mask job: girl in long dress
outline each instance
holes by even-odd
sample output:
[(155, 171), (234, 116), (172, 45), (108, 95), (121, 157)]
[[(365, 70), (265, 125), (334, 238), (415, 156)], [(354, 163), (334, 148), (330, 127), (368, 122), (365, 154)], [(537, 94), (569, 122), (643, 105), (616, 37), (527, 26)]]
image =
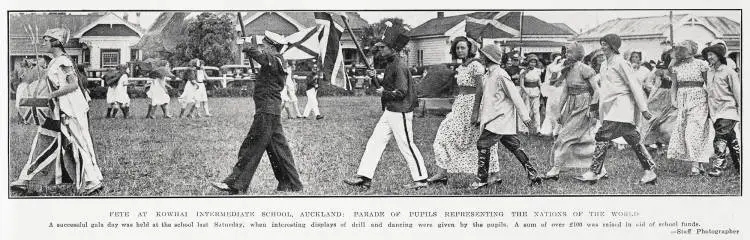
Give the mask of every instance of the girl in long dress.
[[(479, 130), (471, 124), (472, 111), (474, 107), (477, 88), (480, 84), (485, 71), (484, 66), (475, 58), (479, 44), (465, 37), (457, 37), (453, 42), (450, 52), (454, 58), (463, 62), (456, 69), (456, 80), (459, 87), (459, 93), (456, 97), (452, 106), (452, 110), (440, 124), (433, 145), (433, 149), (436, 163), (439, 169), (433, 176), (429, 178), (427, 182), (447, 184), (448, 178), (448, 173), (475, 173), (477, 169), (477, 153), (476, 142), (479, 137)], [(489, 171), (496, 174), (499, 170), (497, 147), (491, 147)], [(494, 178), (489, 181), (494, 182), (498, 178)]]
[(671, 93), (670, 91), (674, 77), (667, 68), (672, 59), (670, 55), (672, 51), (667, 51), (662, 54), (660, 63), (657, 65), (652, 77), (650, 85), (652, 86), (648, 99), (648, 110), (654, 114), (653, 118), (645, 125), (642, 131), (643, 135), (643, 144), (657, 150), (662, 149), (669, 143), (672, 130), (675, 126), (675, 122), (677, 114), (677, 109), (671, 104)]
[(536, 129), (541, 125), (540, 122), (540, 92), (541, 76), (543, 72), (542, 68), (539, 67), (540, 63), (538, 57), (533, 54), (529, 54), (527, 57), (528, 68), (523, 70), (520, 75), (521, 87), (521, 94), (523, 97), (525, 105), (529, 108), (533, 125), (533, 127), (529, 129), (529, 134), (537, 134)]
[(554, 59), (551, 64), (547, 66), (545, 76), (545, 81), (541, 88), (541, 92), (543, 96), (548, 97), (545, 106), (545, 117), (539, 131), (542, 136), (557, 136), (560, 126), (560, 124), (555, 120), (559, 118), (560, 94), (562, 94), (562, 80), (558, 80), (559, 74), (562, 69), (563, 65), (562, 57), (557, 53), (552, 55)]
[(45, 173), (53, 173), (52, 179), (56, 185), (65, 182), (72, 182), (77, 190), (84, 194), (91, 194), (101, 189), (103, 177), (96, 160), (88, 122), (88, 113), (89, 106), (79, 84), (73, 63), (66, 54), (62, 42), (58, 39), (67, 39), (67, 30), (59, 28), (47, 30), (43, 37), (42, 48), (54, 56), (47, 69), (46, 76), (54, 109), (52, 114), (38, 130), (32, 145), (32, 150), (28, 160), (17, 180), (10, 184), (11, 189), (26, 192), (31, 181), (40, 178)]
[(691, 169), (689, 175), (693, 176), (703, 174), (705, 171), (702, 165), (709, 162), (709, 158), (713, 155), (713, 147), (714, 131), (709, 118), (708, 94), (704, 87), (706, 82), (706, 75), (709, 69), (708, 63), (693, 57), (697, 52), (698, 44), (690, 40), (686, 40), (675, 46), (673, 62), (670, 66), (671, 72), (676, 75), (676, 84), (671, 85), (672, 102), (678, 108), (676, 123), (671, 135), (670, 143), (667, 150), (667, 157), (673, 159), (680, 159), (691, 163)]
[(208, 101), (206, 85), (206, 81), (208, 77), (205, 71), (204, 66), (204, 61), (196, 59), (194, 59), (195, 63), (194, 77), (195, 77), (198, 88), (195, 94), (195, 103), (194, 108), (196, 108), (199, 104), (203, 109), (206, 117), (211, 117), (208, 105)]
[[(590, 106), (596, 102), (599, 88), (595, 79), (596, 73), (594, 69), (581, 62), (585, 54), (585, 50), (583, 46), (575, 42), (569, 45), (565, 62), (558, 81), (563, 81), (562, 92), (559, 96), (560, 107), (556, 119), (561, 125), (559, 133), (553, 144), (551, 156), (553, 167), (545, 174), (545, 178), (557, 180), (561, 170), (567, 168), (585, 168), (590, 166), (595, 147), (594, 136), (597, 122)], [(601, 176), (606, 175), (606, 170), (602, 170)]]
[(165, 118), (171, 118), (171, 116), (168, 112), (167, 107), (170, 101), (170, 97), (168, 94), (167, 89), (172, 88), (171, 86), (166, 83), (166, 79), (171, 75), (169, 71), (164, 67), (162, 67), (152, 72), (152, 83), (147, 93), (146, 93), (151, 102), (148, 108), (147, 114), (146, 118), (155, 118), (152, 114), (156, 109), (157, 107), (161, 107), (163, 114)]
[[(181, 119), (185, 113), (187, 109), (188, 111), (186, 117), (191, 118), (196, 107), (197, 102), (196, 101), (200, 85), (197, 80), (194, 76), (193, 71), (188, 71), (183, 78), (185, 82), (182, 93), (178, 99), (181, 105), (181, 110), (179, 116)], [(191, 64), (196, 64), (195, 61), (191, 61)]]

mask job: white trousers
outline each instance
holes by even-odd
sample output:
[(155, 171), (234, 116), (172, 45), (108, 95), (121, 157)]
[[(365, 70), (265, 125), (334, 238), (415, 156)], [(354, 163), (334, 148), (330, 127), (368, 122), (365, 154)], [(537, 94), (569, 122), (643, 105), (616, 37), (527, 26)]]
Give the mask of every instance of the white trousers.
[(320, 115), (320, 111), (318, 105), (317, 97), (316, 95), (317, 93), (315, 87), (310, 89), (306, 91), (307, 98), (307, 102), (304, 111), (303, 115), (304, 117), (308, 117), (312, 110), (312, 113), (316, 116)]
[(412, 112), (407, 113), (393, 112), (386, 110), (376, 125), (371, 136), (368, 141), (366, 148), (361, 160), (357, 174), (372, 179), (383, 152), (391, 137), (394, 137), (399, 149), (403, 156), (410, 170), (413, 181), (425, 180), (428, 176), (427, 170), (420, 152), (413, 140), (412, 122), (413, 116)]

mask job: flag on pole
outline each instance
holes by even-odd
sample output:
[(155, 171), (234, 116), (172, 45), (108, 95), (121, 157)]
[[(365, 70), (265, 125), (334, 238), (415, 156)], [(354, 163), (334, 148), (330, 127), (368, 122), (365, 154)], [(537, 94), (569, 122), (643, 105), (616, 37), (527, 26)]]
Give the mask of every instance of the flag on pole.
[(324, 12), (315, 12), (314, 15), (319, 26), (318, 37), (320, 43), (319, 60), (322, 70), (326, 78), (328, 78), (333, 85), (349, 90), (351, 87), (346, 75), (343, 62), (343, 54), (340, 42), (343, 31), (343, 27), (335, 23), (332, 18), (331, 14)]
[(319, 31), (319, 27), (310, 27), (312, 28), (307, 28), (286, 37), (288, 43), (282, 48), (281, 52), (285, 60), (291, 60), (314, 59), (319, 57), (320, 42), (317, 38)]

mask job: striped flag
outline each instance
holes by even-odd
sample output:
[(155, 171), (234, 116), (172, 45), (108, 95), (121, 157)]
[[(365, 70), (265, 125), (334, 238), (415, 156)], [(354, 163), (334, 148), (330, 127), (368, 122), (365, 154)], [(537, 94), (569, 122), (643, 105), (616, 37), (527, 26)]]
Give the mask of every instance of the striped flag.
[(328, 78), (333, 85), (349, 90), (352, 89), (346, 75), (343, 62), (343, 55), (340, 42), (343, 31), (343, 27), (334, 22), (330, 13), (322, 12), (315, 12), (314, 15), (319, 27), (318, 38), (320, 43), (319, 60), (322, 69), (326, 78)]

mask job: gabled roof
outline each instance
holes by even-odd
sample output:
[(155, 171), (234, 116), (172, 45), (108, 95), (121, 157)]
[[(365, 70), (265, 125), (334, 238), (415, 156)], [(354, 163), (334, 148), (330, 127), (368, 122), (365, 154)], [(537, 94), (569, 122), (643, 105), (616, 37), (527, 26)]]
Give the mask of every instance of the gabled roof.
[(100, 24), (112, 24), (116, 23), (118, 24), (122, 24), (130, 28), (136, 32), (140, 36), (144, 36), (144, 31), (141, 27), (134, 24), (122, 18), (111, 12), (108, 12), (87, 25), (76, 31), (71, 31), (71, 38), (80, 38), (88, 31)]
[[(525, 35), (573, 35), (573, 34), (552, 24), (546, 22), (528, 14), (523, 14), (523, 25), (522, 34)], [(520, 12), (510, 12), (497, 20), (502, 23), (515, 29), (520, 29)]]
[[(296, 25), (297, 24), (301, 25), (302, 28), (307, 28), (315, 26), (316, 24), (313, 12), (305, 11), (307, 12), (297, 11), (280, 12), (276, 12), (283, 17), (289, 17), (292, 22)], [(358, 13), (354, 12), (346, 12), (347, 17), (349, 26), (353, 29), (362, 29), (368, 27), (369, 23), (361, 17)], [(262, 11), (248, 11), (243, 17), (244, 25), (246, 25), (252, 21), (252, 17), (260, 13), (266, 13)], [(340, 26), (344, 26), (343, 20), (338, 13), (330, 12), (333, 18), (334, 22)]]
[[(474, 12), (474, 13), (445, 17), (431, 19), (419, 26), (411, 30), (408, 35), (412, 37), (432, 36), (434, 35), (441, 36), (460, 23), (465, 20), (467, 16), (479, 19), (497, 19), (498, 22), (517, 30), (520, 30), (520, 12)], [(563, 29), (532, 16), (524, 14), (523, 27), (523, 35), (573, 35), (576, 33)], [(506, 31), (499, 30), (501, 32), (491, 30), (498, 33), (495, 35), (508, 37)]]
[[(669, 31), (669, 15), (657, 16), (633, 18), (614, 19), (606, 22), (577, 36), (578, 39), (597, 39), (609, 33), (618, 33), (621, 37), (636, 36), (667, 36)], [(740, 24), (725, 17), (705, 17), (682, 14), (673, 16), (674, 24), (679, 24), (683, 20), (687, 18), (694, 18), (703, 23), (711, 30), (715, 32), (718, 36), (739, 36), (741, 29)]]
[(576, 35), (577, 33), (578, 32), (566, 24), (564, 23), (550, 23), (552, 24), (559, 28), (568, 32), (571, 34)]
[(39, 35), (42, 35), (47, 29), (58, 28), (68, 28), (73, 34), (103, 16), (98, 14), (85, 15), (51, 14), (29, 13), (10, 13), (9, 15), (8, 34), (12, 37), (24, 37), (29, 36), (24, 29), (24, 26), (38, 27)]

